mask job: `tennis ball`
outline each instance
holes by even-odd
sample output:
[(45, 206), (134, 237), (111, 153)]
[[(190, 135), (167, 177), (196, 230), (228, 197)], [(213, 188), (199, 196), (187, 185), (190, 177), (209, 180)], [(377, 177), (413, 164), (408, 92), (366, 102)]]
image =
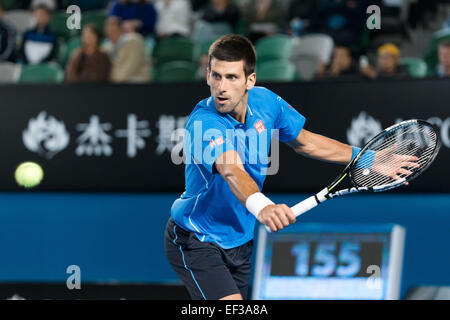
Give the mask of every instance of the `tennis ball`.
[(18, 185), (27, 188), (31, 188), (36, 186), (40, 183), (43, 178), (43, 171), (41, 167), (37, 163), (31, 162), (24, 162), (17, 167), (15, 171), (15, 178)]

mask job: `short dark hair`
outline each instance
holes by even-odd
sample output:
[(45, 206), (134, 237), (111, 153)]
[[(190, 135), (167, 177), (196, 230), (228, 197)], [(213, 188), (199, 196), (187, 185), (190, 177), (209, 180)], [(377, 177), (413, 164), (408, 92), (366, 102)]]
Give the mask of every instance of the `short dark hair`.
[(208, 53), (208, 65), (211, 69), (211, 61), (213, 57), (219, 60), (232, 62), (244, 60), (244, 72), (246, 77), (253, 73), (254, 73), (256, 64), (256, 52), (254, 47), (252, 43), (246, 37), (239, 35), (234, 34), (230, 34), (221, 37), (214, 42), (210, 47)]
[(92, 23), (88, 23), (82, 28), (85, 29), (90, 29), (94, 35), (95, 35), (97, 39), (97, 43), (99, 44), (102, 36), (99, 29), (96, 24)]
[(39, 3), (41, 4), (36, 5), (33, 10), (34, 11), (40, 10), (44, 10), (48, 13), (47, 14), (51, 15), (51, 11), (49, 7), (43, 3)]

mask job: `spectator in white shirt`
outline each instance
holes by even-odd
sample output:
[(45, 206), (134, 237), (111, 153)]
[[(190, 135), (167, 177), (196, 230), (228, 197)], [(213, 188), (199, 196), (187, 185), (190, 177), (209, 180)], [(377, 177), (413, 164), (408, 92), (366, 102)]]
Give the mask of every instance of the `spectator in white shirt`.
[(191, 4), (189, 0), (156, 0), (155, 5), (158, 14), (158, 18), (156, 26), (156, 34), (158, 38), (162, 38), (175, 35), (189, 36), (191, 32), (193, 14)]

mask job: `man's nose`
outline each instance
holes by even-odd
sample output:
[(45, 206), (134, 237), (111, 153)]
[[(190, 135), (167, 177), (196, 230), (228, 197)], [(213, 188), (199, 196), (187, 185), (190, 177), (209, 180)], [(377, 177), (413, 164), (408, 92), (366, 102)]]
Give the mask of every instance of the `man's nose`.
[(227, 87), (226, 79), (221, 79), (220, 84), (219, 82), (219, 86), (218, 88), (221, 93), (226, 91)]

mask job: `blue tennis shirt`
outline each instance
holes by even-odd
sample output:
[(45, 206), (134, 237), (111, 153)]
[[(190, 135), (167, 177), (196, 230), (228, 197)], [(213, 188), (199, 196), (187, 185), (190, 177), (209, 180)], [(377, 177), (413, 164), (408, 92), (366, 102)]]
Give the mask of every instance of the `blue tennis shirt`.
[(272, 136), (282, 142), (287, 142), (296, 139), (304, 125), (306, 119), (285, 101), (274, 93), (264, 87), (253, 87), (248, 94), (248, 102), (245, 123), (240, 123), (228, 114), (223, 114), (217, 111), (212, 97), (205, 99), (198, 103), (188, 118), (185, 129), (184, 144), (186, 157), (185, 174), (186, 190), (172, 205), (171, 214), (176, 224), (184, 229), (195, 233), (199, 240), (205, 242), (213, 242), (225, 249), (237, 247), (253, 239), (256, 218), (243, 206), (232, 192), (228, 184), (216, 170), (214, 166), (215, 160), (223, 153), (230, 150), (235, 150), (239, 155), (246, 171), (254, 180), (261, 191), (267, 173), (274, 161), (270, 162), (269, 152)]

